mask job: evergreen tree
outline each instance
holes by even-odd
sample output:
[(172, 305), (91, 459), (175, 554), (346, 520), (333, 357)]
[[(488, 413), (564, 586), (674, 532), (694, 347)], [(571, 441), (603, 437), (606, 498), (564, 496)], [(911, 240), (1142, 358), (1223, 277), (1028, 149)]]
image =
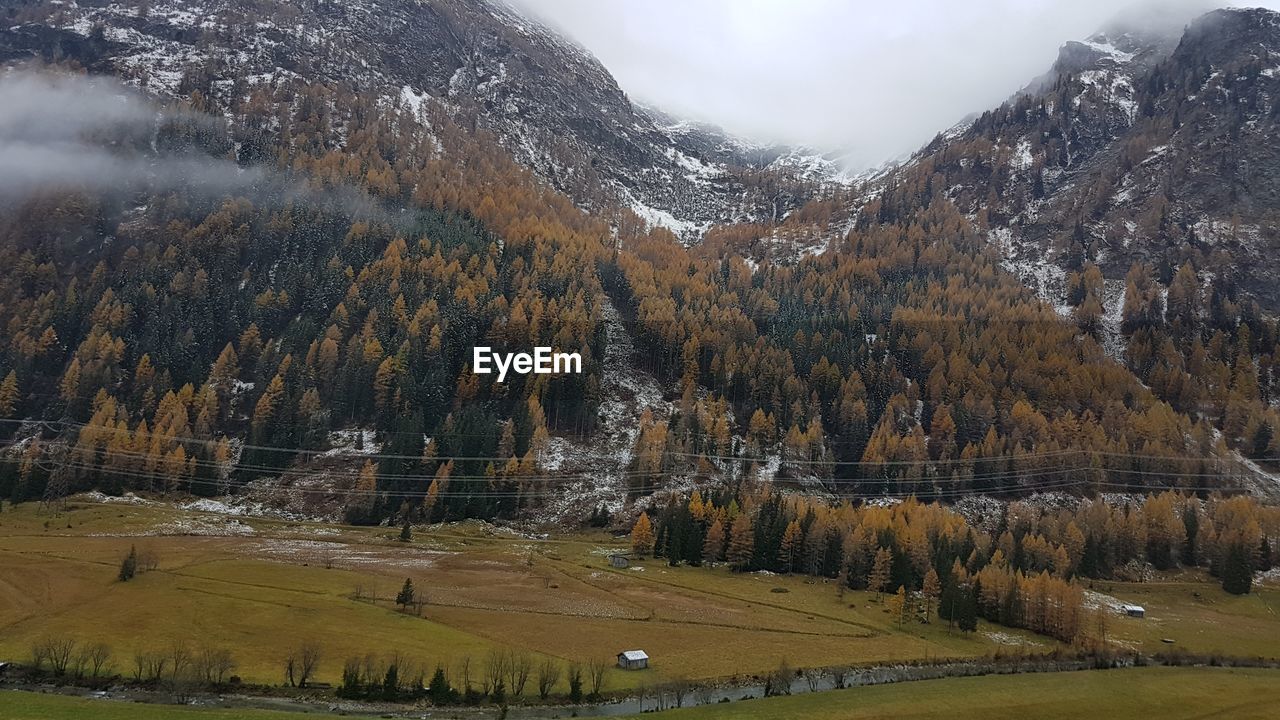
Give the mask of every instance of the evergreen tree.
[(1222, 586), (1225, 591), (1232, 594), (1241, 595), (1247, 594), (1251, 591), (1253, 573), (1250, 562), (1249, 552), (1242, 542), (1237, 541), (1231, 543), (1227, 550), (1222, 569)]
[(129, 553), (122, 562), (118, 574), (118, 580), (122, 582), (126, 582), (132, 579), (136, 575), (138, 564), (138, 560), (135, 546), (131, 546)]
[(393, 661), (388, 665), (382, 684), (382, 694), (384, 699), (389, 700), (395, 700), (399, 694), (398, 664)]
[(404, 609), (415, 602), (415, 590), (413, 582), (407, 577), (401, 589), (398, 593), (395, 600), (396, 604), (399, 605)]
[(580, 704), (583, 699), (583, 669), (581, 665), (575, 662), (570, 664), (568, 670), (569, 700), (571, 704)]
[(444, 669), (438, 665), (426, 689), (428, 698), (429, 697), (433, 705), (439, 706), (448, 705), (456, 701), (457, 697), (457, 692), (450, 687)]

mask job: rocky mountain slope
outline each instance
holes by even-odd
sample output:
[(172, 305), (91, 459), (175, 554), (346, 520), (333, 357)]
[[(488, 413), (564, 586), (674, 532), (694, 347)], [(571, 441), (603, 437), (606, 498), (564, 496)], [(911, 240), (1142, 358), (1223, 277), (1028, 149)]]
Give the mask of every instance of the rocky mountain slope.
[(1280, 204), (1280, 150), (1275, 142), (1280, 104), (1280, 16), (1273, 11), (1228, 9), (1209, 13), (1174, 35), (1116, 27), (1063, 47), (1055, 67), (997, 110), (983, 114), (963, 131), (939, 138), (917, 155), (915, 162), (930, 164), (948, 175), (947, 195), (969, 213), (986, 221), (1010, 268), (1055, 305), (1064, 303), (1064, 275), (1091, 260), (1109, 280), (1109, 295), (1117, 299), (1131, 264), (1142, 260), (1158, 268), (1165, 285), (1179, 266), (1190, 260), (1225, 291), (1257, 300), (1265, 310), (1280, 310), (1280, 290), (1273, 279), (1280, 268), (1280, 236), (1275, 227)]
[(634, 105), (605, 68), (588, 52), (495, 0), (384, 0), (280, 2), (241, 0), (164, 0), (160, 2), (28, 2), (9, 7), (0, 36), (0, 61), (39, 57), (49, 62), (71, 59), (92, 70), (118, 74), (157, 94), (184, 95), (195, 89), (221, 98), (290, 77), (354, 82), (389, 102), (444, 104), (471, 126), (491, 130), (514, 157), (586, 208), (601, 212), (617, 207), (629, 208), (650, 224), (665, 226), (690, 241), (712, 223), (776, 216), (802, 203), (816, 184), (830, 180), (836, 169), (817, 155), (786, 148), (763, 148), (729, 137), (716, 129), (683, 123)]

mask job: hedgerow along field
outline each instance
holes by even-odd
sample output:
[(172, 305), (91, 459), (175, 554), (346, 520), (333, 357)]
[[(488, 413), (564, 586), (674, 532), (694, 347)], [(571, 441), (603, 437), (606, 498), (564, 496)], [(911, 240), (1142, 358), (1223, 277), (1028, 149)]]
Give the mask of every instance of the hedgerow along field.
[[(944, 719), (948, 720), (1103, 717), (1124, 720), (1156, 717), (1171, 720), (1224, 716), (1246, 720), (1272, 718), (1280, 697), (1280, 671), (1261, 669), (1188, 668), (1153, 668), (942, 679), (754, 700), (669, 711), (662, 715), (677, 720), (758, 720), (802, 717), (811, 720), (856, 720), (864, 718)], [(90, 716), (98, 720), (287, 720), (308, 717), (335, 717), (324, 713), (296, 713), (240, 708), (194, 709), (0, 690), (0, 704), (9, 720), (71, 720)]]
[[(127, 676), (135, 654), (188, 643), (193, 649), (212, 644), (232, 651), (236, 674), (248, 683), (280, 684), (285, 680), (283, 658), (302, 642), (316, 643), (323, 653), (314, 681), (338, 684), (346, 658), (398, 654), (427, 676), (439, 665), (454, 674), (467, 658), (476, 669), (491, 652), (508, 649), (562, 662), (610, 661), (620, 649), (643, 648), (654, 658), (651, 671), (607, 671), (605, 693), (674, 680), (745, 679), (775, 670), (783, 661), (797, 668), (1045, 653), (1062, 646), (1047, 637), (984, 623), (975, 634), (950, 631), (944, 622), (894, 624), (881, 597), (802, 577), (733, 573), (721, 568), (673, 568), (660, 561), (644, 561), (624, 570), (608, 567), (608, 553), (623, 546), (605, 533), (544, 541), (480, 524), (419, 527), (409, 542), (400, 542), (396, 528), (370, 528), (228, 516), (164, 505), (79, 502), (55, 510), (29, 503), (0, 512), (0, 658), (25, 662), (40, 639), (57, 637), (111, 645), (115, 670)], [(1280, 592), (1269, 586), (1241, 599), (1226, 595), (1215, 584), (1187, 575), (1170, 582), (1109, 586), (1116, 598), (1150, 605), (1147, 619), (1111, 618), (1107, 634), (1118, 647), (1150, 652), (1175, 647), (1186, 651), (1280, 657)], [(157, 567), (124, 584), (116, 579), (120, 562), (131, 547), (155, 558)], [(391, 601), (406, 578), (412, 579), (425, 605), (405, 611)], [(565, 679), (552, 693), (566, 693)]]

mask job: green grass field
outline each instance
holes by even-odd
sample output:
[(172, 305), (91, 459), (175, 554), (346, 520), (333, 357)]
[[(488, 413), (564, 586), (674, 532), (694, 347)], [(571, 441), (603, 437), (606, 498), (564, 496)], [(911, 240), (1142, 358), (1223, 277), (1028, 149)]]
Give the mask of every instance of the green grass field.
[(1276, 718), (1280, 704), (1280, 670), (1201, 668), (1141, 668), (1137, 669), (946, 679), (895, 684), (778, 698), (761, 699), (677, 710), (660, 714), (673, 720), (759, 720), (779, 718), (804, 718), (808, 720), (852, 720), (871, 718), (962, 720), (966, 718), (1008, 720), (1079, 718), (1190, 720), (1194, 718), (1225, 717), (1241, 720)]

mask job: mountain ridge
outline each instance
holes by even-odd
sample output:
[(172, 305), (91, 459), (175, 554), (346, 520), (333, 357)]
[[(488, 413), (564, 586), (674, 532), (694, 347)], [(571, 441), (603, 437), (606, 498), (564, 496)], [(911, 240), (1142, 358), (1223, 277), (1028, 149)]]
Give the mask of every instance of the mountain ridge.
[[(819, 163), (798, 173), (782, 166), (772, 168), (756, 146), (687, 124), (674, 133), (632, 103), (599, 61), (572, 41), (497, 0), (363, 0), (354, 3), (310, 2), (294, 7), (281, 3), (265, 14), (246, 0), (170, 0), (146, 4), (146, 9), (86, 3), (9, 11), (15, 22), (0, 32), (0, 54), (10, 60), (36, 55), (50, 61), (67, 57), (98, 71), (110, 70), (152, 91), (170, 95), (197, 85), (207, 94), (226, 94), (233, 78), (243, 78), (250, 86), (270, 83), (276, 74), (350, 80), (369, 88), (381, 87), (387, 101), (437, 102), (458, 112), (463, 122), (490, 129), (517, 159), (583, 206), (601, 213), (631, 208), (651, 223), (664, 224), (690, 242), (711, 224), (779, 214), (803, 203), (818, 186), (834, 180), (834, 169)], [(760, 187), (763, 182), (786, 187), (786, 192)]]

